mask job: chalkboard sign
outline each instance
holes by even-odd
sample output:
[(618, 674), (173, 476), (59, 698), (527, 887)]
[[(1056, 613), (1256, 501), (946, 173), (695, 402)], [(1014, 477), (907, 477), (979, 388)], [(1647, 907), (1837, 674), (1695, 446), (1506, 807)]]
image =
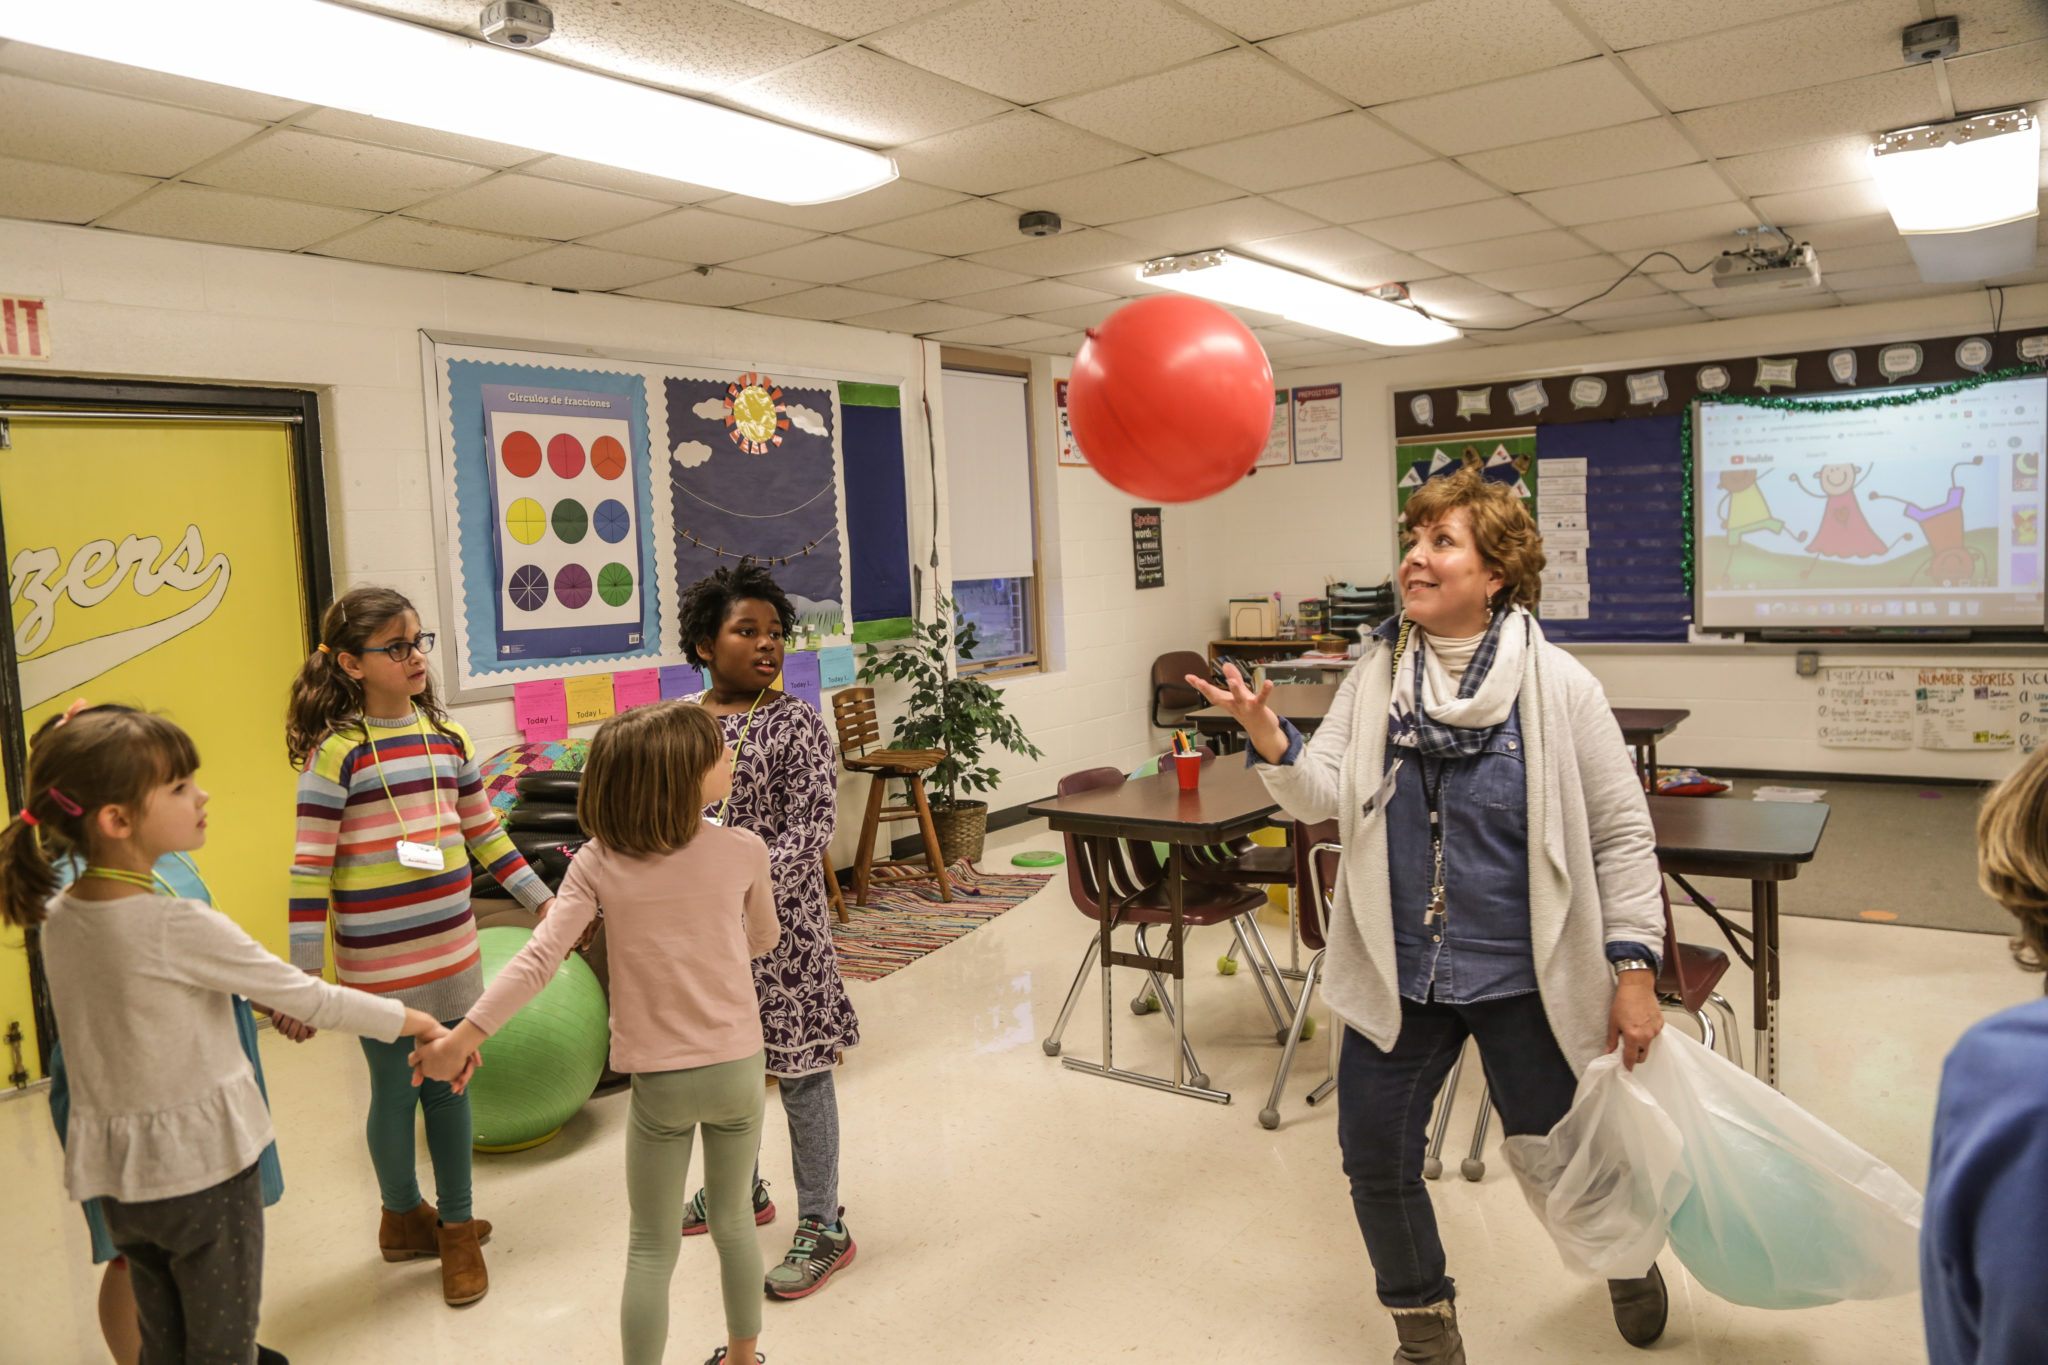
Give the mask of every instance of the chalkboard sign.
[(1157, 507), (1132, 508), (1131, 515), (1136, 589), (1161, 587), (1165, 585), (1161, 523), (1161, 509)]

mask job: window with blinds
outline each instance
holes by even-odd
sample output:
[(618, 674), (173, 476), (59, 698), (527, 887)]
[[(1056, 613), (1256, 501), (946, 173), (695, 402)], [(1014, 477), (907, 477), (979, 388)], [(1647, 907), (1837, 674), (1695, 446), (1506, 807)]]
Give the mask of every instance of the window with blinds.
[(953, 593), (963, 617), (975, 623), (980, 639), (972, 658), (961, 660), (962, 671), (1038, 666), (1039, 661), (1037, 524), (1027, 375), (948, 367), (942, 370), (943, 423), (948, 475)]

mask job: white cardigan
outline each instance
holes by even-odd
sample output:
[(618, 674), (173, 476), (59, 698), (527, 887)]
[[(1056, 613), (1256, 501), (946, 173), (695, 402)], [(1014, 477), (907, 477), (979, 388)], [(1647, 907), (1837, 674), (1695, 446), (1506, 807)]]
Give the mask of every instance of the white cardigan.
[[(1540, 996), (1553, 1031), (1575, 1074), (1606, 1049), (1613, 988), (1604, 945), (1630, 941), (1661, 955), (1663, 936), (1661, 877), (1643, 788), (1600, 684), (1576, 659), (1546, 641), (1534, 621), (1519, 694), (1526, 766), (1531, 940)], [(1392, 790), (1381, 792), (1391, 687), (1390, 645), (1378, 640), (1340, 688), (1326, 719), (1290, 766), (1258, 765), (1268, 789), (1290, 817), (1307, 823), (1338, 818), (1344, 854), (1330, 918), (1323, 996), (1339, 1017), (1383, 1050), (1392, 1050), (1401, 1022), (1384, 810)]]

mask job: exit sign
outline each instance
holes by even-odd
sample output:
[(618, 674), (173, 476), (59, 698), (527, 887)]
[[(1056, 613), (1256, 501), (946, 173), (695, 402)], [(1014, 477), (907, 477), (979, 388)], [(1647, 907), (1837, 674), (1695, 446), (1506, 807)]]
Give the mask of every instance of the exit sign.
[(40, 298), (0, 295), (0, 360), (46, 361), (51, 358), (49, 315), (47, 304)]

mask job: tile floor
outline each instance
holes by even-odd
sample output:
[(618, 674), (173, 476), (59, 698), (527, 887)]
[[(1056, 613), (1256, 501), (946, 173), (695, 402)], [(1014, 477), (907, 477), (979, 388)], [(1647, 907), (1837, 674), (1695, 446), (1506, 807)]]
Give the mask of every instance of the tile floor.
[[(1224, 931), (1198, 933), (1188, 990), (1192, 1032), (1207, 1070), (1236, 1100), (1225, 1108), (1068, 1072), (1040, 1050), (1087, 938), (1060, 880), (989, 926), (878, 983), (851, 985), (866, 1039), (842, 1072), (843, 1190), (860, 1260), (812, 1300), (767, 1306), (763, 1347), (773, 1362), (1072, 1362), (1105, 1360), (1379, 1362), (1393, 1350), (1338, 1168), (1332, 1104), (1308, 1110), (1301, 1098), (1324, 1073), (1322, 1037), (1302, 1051), (1277, 1132), (1255, 1122), (1279, 1054), (1249, 979), (1211, 971)], [(270, 1216), (264, 1338), (302, 1364), (613, 1361), (626, 1217), (621, 1164), (624, 1094), (594, 1100), (554, 1142), (526, 1154), (478, 1159), (478, 1211), (496, 1221), (490, 1297), (461, 1311), (441, 1305), (435, 1264), (385, 1265), (375, 1251), (377, 1195), (360, 1133), (367, 1084), (353, 1040), (326, 1035), (298, 1048), (266, 1033), (263, 1045), (289, 1191)], [(1969, 1022), (2038, 993), (2039, 982), (2012, 969), (1998, 937), (1787, 917), (1783, 1084), (1788, 1094), (1921, 1184), (1940, 1059)], [(1473, 1365), (1636, 1360), (1610, 1326), (1604, 1289), (1566, 1274), (1494, 1150), (1478, 1185), (1452, 1177), (1434, 1189)], [(15, 1365), (102, 1361), (82, 1220), (61, 1196), (58, 1155), (41, 1092), (0, 1106), (0, 1361)], [(1674, 1311), (1659, 1356), (1701, 1362), (1881, 1365), (1925, 1360), (1916, 1298), (1776, 1313), (1732, 1307), (1694, 1286), (1667, 1253)], [(699, 1362), (722, 1340), (713, 1248), (686, 1243), (674, 1286), (670, 1362)], [(1118, 1006), (1119, 1061), (1162, 1068), (1171, 1031), (1158, 1015), (1140, 1021)], [(793, 1204), (786, 1138), (772, 1101), (763, 1165), (779, 1199)], [(1099, 1010), (1080, 1009), (1066, 1041), (1075, 1056), (1098, 1056)], [(1033, 824), (993, 837), (990, 858), (1058, 842)], [(760, 1234), (769, 1260), (786, 1248), (788, 1214)], [(1476, 1082), (1461, 1097), (1452, 1146), (1468, 1134)], [(1707, 943), (1705, 920), (1685, 910), (1680, 934)], [(1749, 986), (1738, 965), (1727, 984), (1739, 1006)]]

